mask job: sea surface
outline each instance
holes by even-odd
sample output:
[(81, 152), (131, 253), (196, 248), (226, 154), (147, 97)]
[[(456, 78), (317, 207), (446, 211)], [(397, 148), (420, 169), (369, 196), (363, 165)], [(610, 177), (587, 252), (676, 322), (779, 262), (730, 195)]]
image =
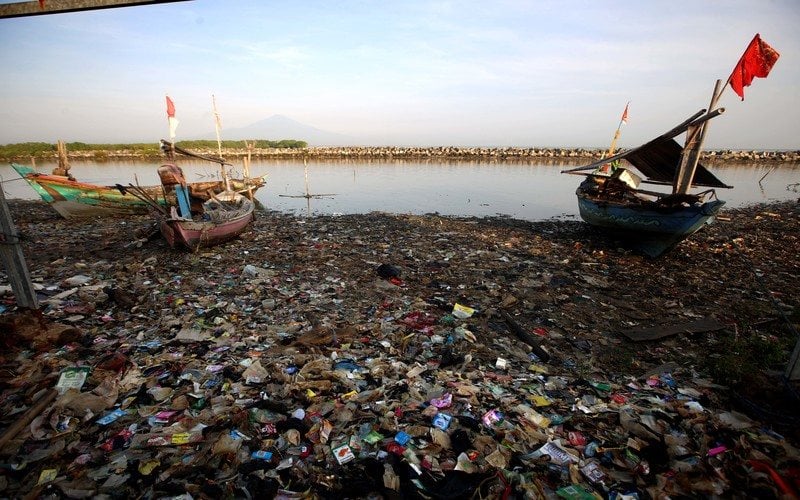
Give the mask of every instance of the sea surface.
[[(301, 160), (253, 160), (250, 169), (251, 177), (266, 175), (267, 184), (256, 193), (257, 199), (268, 209), (305, 216), (310, 215), (362, 214), (377, 211), (392, 213), (422, 214), (433, 213), (455, 216), (504, 216), (527, 220), (570, 219), (578, 217), (575, 189), (583, 177), (559, 173), (564, 169), (589, 163), (569, 161), (512, 161), (380, 160), (312, 160), (305, 165)], [(734, 189), (717, 189), (717, 195), (730, 208), (799, 198), (800, 164), (755, 164), (743, 163), (707, 167), (719, 178)], [(72, 161), (70, 173), (80, 181), (99, 184), (158, 184), (157, 162), (129, 161)], [(6, 198), (38, 199), (37, 195), (7, 163), (0, 166), (0, 179)], [(179, 160), (189, 182), (221, 178), (216, 164)], [(38, 172), (51, 173), (55, 162), (37, 162)], [(232, 176), (243, 176), (243, 163), (234, 161), (230, 170)]]

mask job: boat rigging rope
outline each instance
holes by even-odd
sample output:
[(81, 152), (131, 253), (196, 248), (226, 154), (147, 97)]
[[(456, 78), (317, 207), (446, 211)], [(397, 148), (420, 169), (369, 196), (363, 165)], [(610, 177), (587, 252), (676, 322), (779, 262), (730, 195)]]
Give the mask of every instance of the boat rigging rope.
[(17, 177), (17, 178), (8, 179), (4, 180), (0, 180), (0, 184), (2, 184), (15, 181), (24, 180), (26, 180), (25, 179), (21, 177)]

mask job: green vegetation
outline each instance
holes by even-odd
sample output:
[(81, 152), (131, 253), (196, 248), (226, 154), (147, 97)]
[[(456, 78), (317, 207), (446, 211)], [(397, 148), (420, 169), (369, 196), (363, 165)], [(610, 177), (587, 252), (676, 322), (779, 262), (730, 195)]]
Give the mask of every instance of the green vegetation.
[(777, 335), (758, 332), (754, 329), (744, 327), (738, 334), (727, 331), (720, 335), (718, 344), (724, 347), (718, 354), (709, 356), (708, 368), (715, 381), (724, 385), (739, 386), (748, 384), (758, 379), (760, 373), (766, 370), (775, 370), (780, 371), (784, 369), (796, 339), (790, 335), (782, 335), (779, 330)]
[[(307, 147), (307, 143), (304, 141), (284, 139), (279, 141), (263, 140), (247, 141), (254, 143), (254, 147), (262, 149), (273, 148), (287, 148), (298, 149)], [(175, 144), (185, 149), (217, 149), (217, 142), (213, 140), (195, 140), (193, 141), (181, 141)], [(222, 148), (229, 149), (240, 149), (245, 148), (244, 141), (226, 140), (221, 141)]]
[[(79, 142), (66, 143), (67, 151), (71, 153), (83, 152), (87, 153), (92, 152), (97, 160), (111, 157), (113, 152), (121, 151), (141, 156), (159, 156), (161, 153), (158, 142), (148, 143), (118, 144), (90, 144)], [(28, 142), (4, 145), (0, 145), (0, 159), (7, 160), (21, 158), (49, 158), (55, 156), (57, 151), (56, 144), (40, 142)], [(266, 140), (257, 140), (253, 141), (256, 148), (282, 148), (301, 149), (307, 147), (307, 142), (287, 139), (278, 141)], [(217, 149), (217, 142), (212, 140), (198, 140), (196, 141), (181, 141), (176, 144), (184, 149)], [(221, 142), (224, 149), (246, 150), (244, 141), (225, 140)]]
[(27, 142), (0, 146), (0, 157), (5, 159), (19, 157), (28, 157), (32, 156), (39, 157), (52, 155), (56, 153), (56, 145), (47, 143), (37, 142)]

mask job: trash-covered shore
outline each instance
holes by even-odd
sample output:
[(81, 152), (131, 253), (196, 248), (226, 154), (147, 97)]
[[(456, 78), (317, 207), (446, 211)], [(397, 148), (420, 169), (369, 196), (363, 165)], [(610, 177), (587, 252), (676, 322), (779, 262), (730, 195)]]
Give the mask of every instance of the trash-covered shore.
[(460, 218), (379, 213), (305, 218), (271, 212), (259, 213), (252, 228), (235, 241), (194, 254), (169, 249), (161, 239), (138, 240), (148, 216), (70, 222), (39, 201), (8, 201), (40, 299), (40, 311), (19, 311), (7, 286), (0, 303), (0, 498), (661, 498), (694, 497), (785, 498), (800, 493), (800, 389), (783, 377), (800, 322), (800, 204), (793, 202), (723, 211), (719, 220), (659, 259), (646, 259), (579, 221), (529, 222), (504, 218)]

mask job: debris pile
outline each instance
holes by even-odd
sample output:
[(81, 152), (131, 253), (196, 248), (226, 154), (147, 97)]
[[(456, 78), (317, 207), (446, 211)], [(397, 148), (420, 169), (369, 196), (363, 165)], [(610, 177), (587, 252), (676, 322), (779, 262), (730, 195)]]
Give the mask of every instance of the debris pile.
[[(40, 311), (18, 310), (8, 289), (0, 302), (0, 496), (38, 498), (543, 498), (790, 497), (800, 492), (800, 461), (796, 385), (775, 376), (788, 362), (798, 315), (798, 204), (790, 203), (725, 212), (725, 218), (656, 261), (637, 256), (582, 223), (377, 214), (306, 218), (263, 212), (241, 239), (194, 254), (172, 251), (161, 240), (137, 240), (135, 234), (148, 218), (62, 220), (43, 203), (12, 200), (11, 206), (41, 303)], [(738, 349), (759, 345), (761, 354)]]

